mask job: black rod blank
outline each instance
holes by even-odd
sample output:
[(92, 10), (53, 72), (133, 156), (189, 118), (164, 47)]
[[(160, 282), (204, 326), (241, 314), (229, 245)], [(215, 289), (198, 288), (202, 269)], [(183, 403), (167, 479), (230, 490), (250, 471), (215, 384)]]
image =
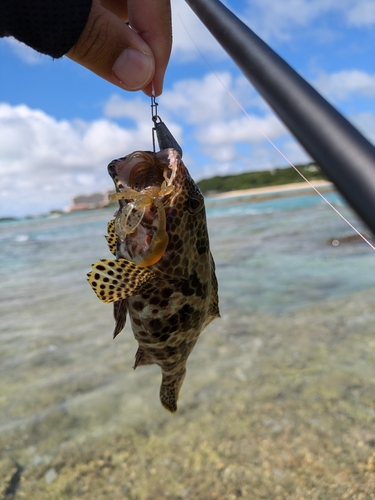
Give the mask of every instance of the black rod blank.
[(324, 171), (351, 206), (375, 234), (375, 149), (373, 145), (278, 55), (227, 8), (218, 0), (185, 0), (188, 4), (248, 79), (265, 99), (305, 149)]

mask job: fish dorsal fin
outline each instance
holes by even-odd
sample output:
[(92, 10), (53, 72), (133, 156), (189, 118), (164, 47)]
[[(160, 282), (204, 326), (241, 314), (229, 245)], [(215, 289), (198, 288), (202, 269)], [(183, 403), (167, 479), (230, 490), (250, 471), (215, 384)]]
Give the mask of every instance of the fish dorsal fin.
[(92, 270), (88, 275), (88, 281), (99, 299), (106, 303), (110, 303), (116, 301), (127, 298), (135, 294), (148, 282), (155, 278), (155, 274), (147, 268), (142, 268), (127, 260), (123, 259), (112, 260), (102, 259), (92, 265)]
[(213, 319), (217, 317), (220, 317), (219, 307), (218, 288), (218, 282), (216, 277), (215, 268), (215, 264), (213, 259), (212, 254), (210, 254), (211, 266), (211, 300), (209, 308), (209, 315), (213, 317), (211, 318)]
[(114, 255), (116, 255), (117, 247), (117, 236), (115, 230), (115, 222), (114, 220), (110, 220), (107, 225), (107, 229), (108, 235), (105, 236), (105, 237), (107, 241), (110, 252)]

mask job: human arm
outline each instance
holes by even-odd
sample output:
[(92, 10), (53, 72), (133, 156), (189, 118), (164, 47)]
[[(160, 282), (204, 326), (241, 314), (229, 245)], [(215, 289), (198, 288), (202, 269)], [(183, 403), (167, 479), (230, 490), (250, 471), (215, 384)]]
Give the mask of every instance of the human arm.
[[(0, 0), (0, 36), (13, 36), (38, 51), (57, 58), (65, 54), (74, 61), (84, 66), (112, 83), (128, 90), (142, 90), (150, 96), (153, 82), (156, 95), (161, 94), (164, 75), (168, 63), (171, 47), (171, 17), (169, 0), (100, 0), (60, 0)], [(130, 21), (131, 28), (124, 23)]]

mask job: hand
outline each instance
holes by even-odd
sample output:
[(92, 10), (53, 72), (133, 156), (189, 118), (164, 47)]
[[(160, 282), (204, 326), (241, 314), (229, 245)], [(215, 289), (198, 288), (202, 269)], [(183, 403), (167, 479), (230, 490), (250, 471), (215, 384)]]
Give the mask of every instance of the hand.
[[(126, 90), (142, 90), (146, 95), (151, 96), (153, 84), (156, 95), (160, 95), (162, 91), (164, 75), (169, 59), (172, 42), (170, 0), (99, 0), (94, 0), (87, 24), (78, 41), (66, 55), (71, 59), (84, 66), (108, 81)], [(129, 20), (131, 28), (124, 23)]]

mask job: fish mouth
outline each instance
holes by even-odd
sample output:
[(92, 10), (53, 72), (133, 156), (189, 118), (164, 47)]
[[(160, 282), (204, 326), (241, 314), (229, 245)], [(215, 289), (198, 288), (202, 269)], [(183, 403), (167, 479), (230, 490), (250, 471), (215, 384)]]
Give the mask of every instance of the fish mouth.
[(118, 200), (120, 207), (115, 216), (115, 230), (120, 242), (127, 242), (127, 250), (133, 262), (142, 267), (151, 265), (159, 261), (165, 253), (169, 239), (166, 230), (166, 209), (171, 202), (170, 200), (176, 195), (174, 183), (180, 161), (180, 157), (174, 149), (167, 149), (157, 153), (137, 151), (123, 158), (111, 162), (107, 169), (115, 184), (117, 193), (110, 195), (110, 200)]
[(161, 187), (164, 181), (169, 185), (173, 184), (174, 177), (173, 166), (170, 165), (170, 161), (166, 155), (167, 149), (156, 153), (142, 151), (136, 151), (123, 158), (113, 161), (108, 167), (109, 174), (112, 178), (118, 192), (122, 192), (126, 187), (140, 192), (146, 188), (155, 187)]

